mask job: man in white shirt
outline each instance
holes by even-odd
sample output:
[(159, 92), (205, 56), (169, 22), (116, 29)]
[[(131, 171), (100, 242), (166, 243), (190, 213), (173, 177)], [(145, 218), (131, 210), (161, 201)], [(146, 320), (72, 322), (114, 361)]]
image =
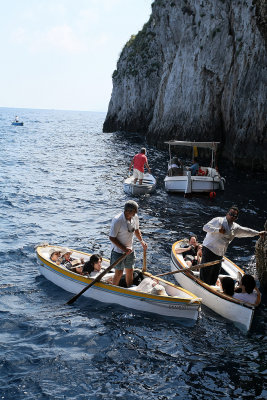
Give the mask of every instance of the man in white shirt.
[(111, 242), (111, 253), (110, 264), (113, 264), (124, 252), (128, 256), (116, 266), (113, 281), (113, 285), (118, 285), (123, 273), (124, 268), (125, 270), (127, 287), (131, 286), (133, 282), (133, 270), (135, 263), (135, 254), (133, 248), (133, 235), (135, 235), (142, 245), (143, 249), (147, 249), (147, 244), (143, 241), (141, 232), (139, 228), (139, 219), (137, 214), (138, 210), (138, 204), (134, 201), (130, 200), (125, 203), (124, 211), (114, 217), (111, 224), (110, 234), (109, 238)]
[[(214, 218), (205, 225), (204, 224), (203, 230), (207, 233), (203, 242), (202, 255), (202, 263), (206, 263), (210, 261), (221, 260), (225, 254), (228, 246), (235, 237), (253, 237), (257, 235), (263, 236), (267, 232), (263, 231), (260, 232), (249, 228), (243, 227), (234, 222), (238, 217), (239, 210), (236, 206), (232, 206), (227, 213), (225, 217), (218, 217)], [(221, 268), (221, 263), (220, 263), (213, 266), (200, 269), (200, 279), (210, 285), (215, 285)]]

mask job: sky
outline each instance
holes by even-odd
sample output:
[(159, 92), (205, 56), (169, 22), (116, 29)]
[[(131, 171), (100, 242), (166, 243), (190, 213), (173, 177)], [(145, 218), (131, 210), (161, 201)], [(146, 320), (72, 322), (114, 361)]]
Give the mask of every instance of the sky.
[(115, 69), (121, 50), (132, 34), (136, 34), (148, 20), (151, 13), (151, 5), (153, 0), (19, 0), (0, 0), (0, 107), (52, 109), (92, 111), (107, 111), (112, 89), (112, 74)]

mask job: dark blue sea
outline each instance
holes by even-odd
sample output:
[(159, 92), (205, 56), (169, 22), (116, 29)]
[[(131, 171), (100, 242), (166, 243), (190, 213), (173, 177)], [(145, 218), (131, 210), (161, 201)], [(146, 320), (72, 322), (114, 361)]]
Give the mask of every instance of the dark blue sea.
[[(100, 252), (109, 259), (110, 254), (108, 234), (112, 217), (122, 210), (127, 197), (123, 191), (123, 181), (126, 176), (131, 158), (146, 142), (136, 134), (102, 134), (105, 113), (0, 108), (0, 160), (1, 192), (0, 199), (1, 231), (0, 332), (0, 399), (93, 399), (98, 400), (115, 399), (132, 400), (267, 399), (266, 386), (266, 299), (256, 312), (251, 331), (245, 335), (232, 324), (203, 306), (199, 319), (193, 327), (187, 327), (175, 320), (142, 313), (110, 304), (104, 304), (81, 297), (71, 306), (64, 305), (72, 295), (50, 283), (39, 273), (35, 250), (36, 245), (44, 242), (61, 245), (90, 252)], [(163, 181), (167, 166), (168, 152), (147, 145), (149, 162), (158, 181), (156, 194), (136, 199), (140, 206), (139, 218), (143, 235), (149, 246), (147, 257), (148, 270), (154, 273), (170, 271), (170, 253), (172, 243), (193, 233), (202, 241), (204, 237), (202, 226), (213, 217), (223, 215), (234, 202), (240, 209), (239, 224), (261, 230), (267, 218), (266, 203), (267, 185), (263, 175), (235, 171), (231, 165), (219, 163), (220, 172), (226, 179), (225, 191), (212, 200), (207, 196), (185, 198), (179, 195), (167, 195)], [(228, 249), (227, 255), (248, 273), (255, 273), (255, 245), (257, 238), (235, 239)], [(142, 247), (136, 242), (137, 266), (142, 267)], [(25, 122), (23, 127), (15, 127), (10, 124), (16, 115)]]

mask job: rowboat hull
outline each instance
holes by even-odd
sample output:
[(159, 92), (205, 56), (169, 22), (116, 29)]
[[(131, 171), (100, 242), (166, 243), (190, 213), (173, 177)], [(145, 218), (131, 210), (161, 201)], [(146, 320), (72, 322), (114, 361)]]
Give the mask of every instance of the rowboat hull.
[(25, 124), (22, 122), (12, 122), (12, 125), (17, 126), (22, 126)]
[[(169, 296), (161, 296), (149, 294), (100, 282), (95, 283), (89, 290), (84, 292), (83, 296), (105, 303), (112, 303), (137, 310), (180, 319), (188, 324), (192, 324), (197, 318), (201, 303), (201, 299), (190, 293), (186, 290), (172, 284), (169, 285), (167, 281), (163, 281), (167, 284), (162, 283)], [(50, 281), (56, 285), (69, 292), (74, 294), (78, 293), (93, 280), (70, 271), (50, 261), (48, 255), (48, 250), (53, 246), (39, 246), (36, 251), (39, 262), (40, 273)], [(72, 256), (79, 258), (83, 257), (86, 261), (91, 255), (73, 250)], [(102, 266), (106, 267), (109, 266), (109, 260), (103, 260)], [(61, 249), (58, 245), (55, 247)]]
[(138, 196), (141, 195), (149, 194), (154, 192), (156, 188), (156, 179), (150, 174), (144, 174), (144, 177), (142, 185), (136, 184), (134, 184), (134, 180), (133, 176), (129, 177), (124, 180), (124, 191), (126, 194)]
[(165, 186), (166, 191), (169, 192), (189, 194), (192, 193), (197, 193), (210, 192), (220, 190), (224, 190), (224, 179), (218, 174), (216, 170), (211, 168), (207, 168), (209, 176), (191, 176), (191, 171), (184, 171), (184, 175), (180, 176), (166, 176), (164, 180)]
[[(250, 329), (256, 307), (260, 302), (260, 294), (257, 289), (258, 296), (257, 303), (253, 305), (246, 303), (225, 295), (217, 291), (211, 286), (206, 284), (199, 279), (197, 275), (193, 275), (187, 272), (188, 273), (180, 273), (174, 274), (176, 281), (184, 288), (202, 298), (203, 304), (218, 314), (234, 323), (237, 327), (243, 331), (247, 331)], [(171, 255), (171, 271), (181, 270), (185, 270), (187, 266), (181, 254), (176, 255), (175, 250), (176, 246), (178, 246), (184, 241), (180, 241), (173, 244)], [(239, 274), (243, 275), (244, 271), (231, 261), (224, 257), (222, 264), (223, 269), (234, 279), (238, 280)]]

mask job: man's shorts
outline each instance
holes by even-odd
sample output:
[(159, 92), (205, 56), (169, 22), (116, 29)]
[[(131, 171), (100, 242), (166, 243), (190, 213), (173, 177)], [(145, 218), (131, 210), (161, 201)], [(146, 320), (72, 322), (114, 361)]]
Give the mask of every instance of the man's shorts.
[(144, 177), (144, 173), (136, 169), (133, 170), (133, 175), (134, 179), (143, 179)]
[[(135, 264), (135, 253), (134, 251), (131, 253), (117, 265), (114, 268), (118, 270), (122, 270), (125, 268), (131, 269), (134, 268)], [(110, 265), (114, 263), (116, 260), (122, 256), (122, 253), (119, 253), (113, 250), (112, 249), (110, 261)]]

